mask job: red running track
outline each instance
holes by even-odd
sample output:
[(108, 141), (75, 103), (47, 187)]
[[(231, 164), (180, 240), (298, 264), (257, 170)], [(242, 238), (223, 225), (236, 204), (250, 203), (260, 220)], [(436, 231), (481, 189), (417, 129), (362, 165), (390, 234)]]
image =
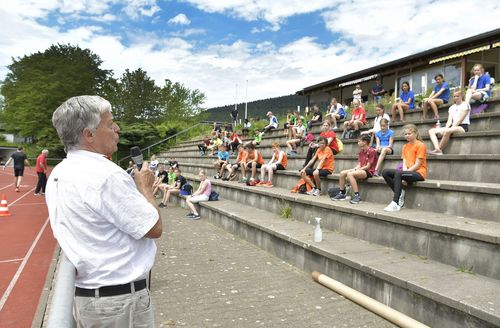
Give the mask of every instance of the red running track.
[(34, 196), (37, 179), (35, 168), (26, 168), (19, 192), (15, 192), (13, 172), (12, 167), (5, 170), (0, 170), (0, 195), (6, 195), (11, 216), (5, 217), (0, 217), (0, 328), (18, 328), (31, 327), (38, 307), (54, 252), (56, 244), (48, 219), (48, 213), (44, 196)]

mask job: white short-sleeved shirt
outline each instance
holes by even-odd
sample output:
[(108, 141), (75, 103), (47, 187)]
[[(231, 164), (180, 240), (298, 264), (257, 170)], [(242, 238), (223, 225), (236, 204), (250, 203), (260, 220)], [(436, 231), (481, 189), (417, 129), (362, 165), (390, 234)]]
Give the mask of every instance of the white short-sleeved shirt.
[(84, 288), (92, 288), (129, 283), (145, 277), (153, 266), (156, 249), (154, 240), (143, 237), (156, 223), (159, 218), (158, 212), (137, 189), (133, 180), (125, 171), (100, 154), (82, 150), (68, 151), (67, 158), (55, 167), (48, 180), (46, 191), (46, 200), (49, 212), (51, 226), (55, 237), (68, 258), (77, 270), (75, 285)]
[(383, 114), (383, 115), (379, 117), (380, 116), (375, 117), (374, 122), (373, 131), (376, 132), (380, 131), (381, 129), (380, 125), (380, 121), (384, 118), (388, 120), (390, 123), (390, 118), (388, 114), (386, 113)]
[[(455, 105), (450, 106), (449, 111), (449, 115), (453, 116), (452, 117), (452, 124), (458, 121), (463, 111), (466, 111), (470, 109), (469, 104), (465, 102), (463, 102), (459, 105), (453, 104)], [(461, 124), (470, 124), (470, 110), (469, 113), (466, 115)]]

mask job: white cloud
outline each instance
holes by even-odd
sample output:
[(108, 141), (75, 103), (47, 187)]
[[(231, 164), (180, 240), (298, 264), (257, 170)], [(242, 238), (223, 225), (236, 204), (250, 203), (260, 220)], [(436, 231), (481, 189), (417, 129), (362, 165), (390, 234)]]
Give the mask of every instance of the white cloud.
[(168, 20), (168, 23), (174, 25), (189, 25), (191, 22), (185, 14), (181, 13)]
[(143, 16), (151, 17), (161, 9), (157, 4), (157, 0), (128, 0), (124, 9), (124, 11), (129, 17), (133, 19), (137, 19)]
[[(341, 39), (323, 45), (315, 36), (306, 36), (279, 46), (268, 40), (253, 42), (237, 37), (227, 45), (220, 42), (200, 48), (197, 40), (185, 39), (190, 36), (208, 34), (209, 28), (187, 29), (160, 35), (150, 32), (128, 31), (127, 42), (94, 24), (62, 31), (56, 26), (44, 26), (39, 21), (61, 7), (61, 1), (20, 1), (0, 7), (0, 80), (6, 74), (5, 66), (11, 63), (11, 58), (44, 50), (54, 43), (71, 43), (90, 49), (101, 57), (104, 69), (112, 69), (118, 78), (127, 67), (132, 70), (142, 68), (161, 85), (165, 79), (182, 82), (190, 88), (198, 88), (208, 96), (207, 107), (234, 103), (235, 85), (238, 84), (238, 101), (244, 101), (245, 80), (248, 80), (248, 99), (253, 100), (293, 93), (307, 86), (460, 39), (496, 28), (499, 7), (492, 2), (482, 3), (476, 0), (470, 0), (468, 5), (443, 0), (439, 2), (422, 1), (415, 7), (402, 2), (393, 4), (390, 8), (384, 0), (355, 2), (340, 1), (317, 17), (331, 31), (342, 35)], [(225, 0), (200, 0), (198, 6), (205, 6), (204, 10), (228, 14), (250, 20), (262, 19), (271, 26), (278, 26), (286, 17), (314, 8), (326, 8), (332, 6), (332, 1), (313, 1), (306, 6), (301, 2), (291, 1), (284, 2)], [(68, 12), (67, 16), (85, 14), (77, 9), (83, 2), (91, 12), (92, 17), (107, 17), (110, 21), (118, 17), (104, 8), (82, 0), (65, 8)], [(135, 8), (136, 18), (142, 15), (141, 7), (150, 13), (156, 5), (156, 1), (132, 1), (126, 9)], [(462, 23), (465, 16), (467, 23), (480, 20), (481, 24)], [(470, 6), (483, 10), (471, 11)], [(116, 0), (109, 0), (106, 4), (111, 5)]]
[[(278, 31), (282, 22), (287, 18), (295, 15), (314, 12), (316, 11), (334, 7), (342, 1), (322, 0), (312, 0), (305, 2), (301, 0), (276, 0), (272, 1), (264, 0), (255, 0), (251, 1), (243, 0), (184, 0), (194, 5), (199, 9), (211, 13), (224, 13), (248, 21), (264, 20), (272, 25), (265, 30)], [(258, 28), (253, 31), (258, 33)]]

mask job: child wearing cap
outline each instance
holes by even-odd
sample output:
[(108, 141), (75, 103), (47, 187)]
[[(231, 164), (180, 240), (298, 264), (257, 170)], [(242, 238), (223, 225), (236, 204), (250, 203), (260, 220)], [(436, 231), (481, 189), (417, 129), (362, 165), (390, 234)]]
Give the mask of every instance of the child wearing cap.
[(264, 129), (262, 133), (263, 134), (273, 129), (277, 129), (278, 127), (278, 122), (276, 116), (275, 117), (271, 111), (268, 111), (266, 115), (269, 119), (269, 123)]

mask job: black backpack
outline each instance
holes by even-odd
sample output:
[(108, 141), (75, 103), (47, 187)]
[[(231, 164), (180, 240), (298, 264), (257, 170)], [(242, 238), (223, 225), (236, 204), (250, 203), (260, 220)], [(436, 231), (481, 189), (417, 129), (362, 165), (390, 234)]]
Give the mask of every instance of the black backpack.
[(219, 199), (219, 193), (215, 191), (211, 191), (209, 198), (209, 201), (218, 201)]

